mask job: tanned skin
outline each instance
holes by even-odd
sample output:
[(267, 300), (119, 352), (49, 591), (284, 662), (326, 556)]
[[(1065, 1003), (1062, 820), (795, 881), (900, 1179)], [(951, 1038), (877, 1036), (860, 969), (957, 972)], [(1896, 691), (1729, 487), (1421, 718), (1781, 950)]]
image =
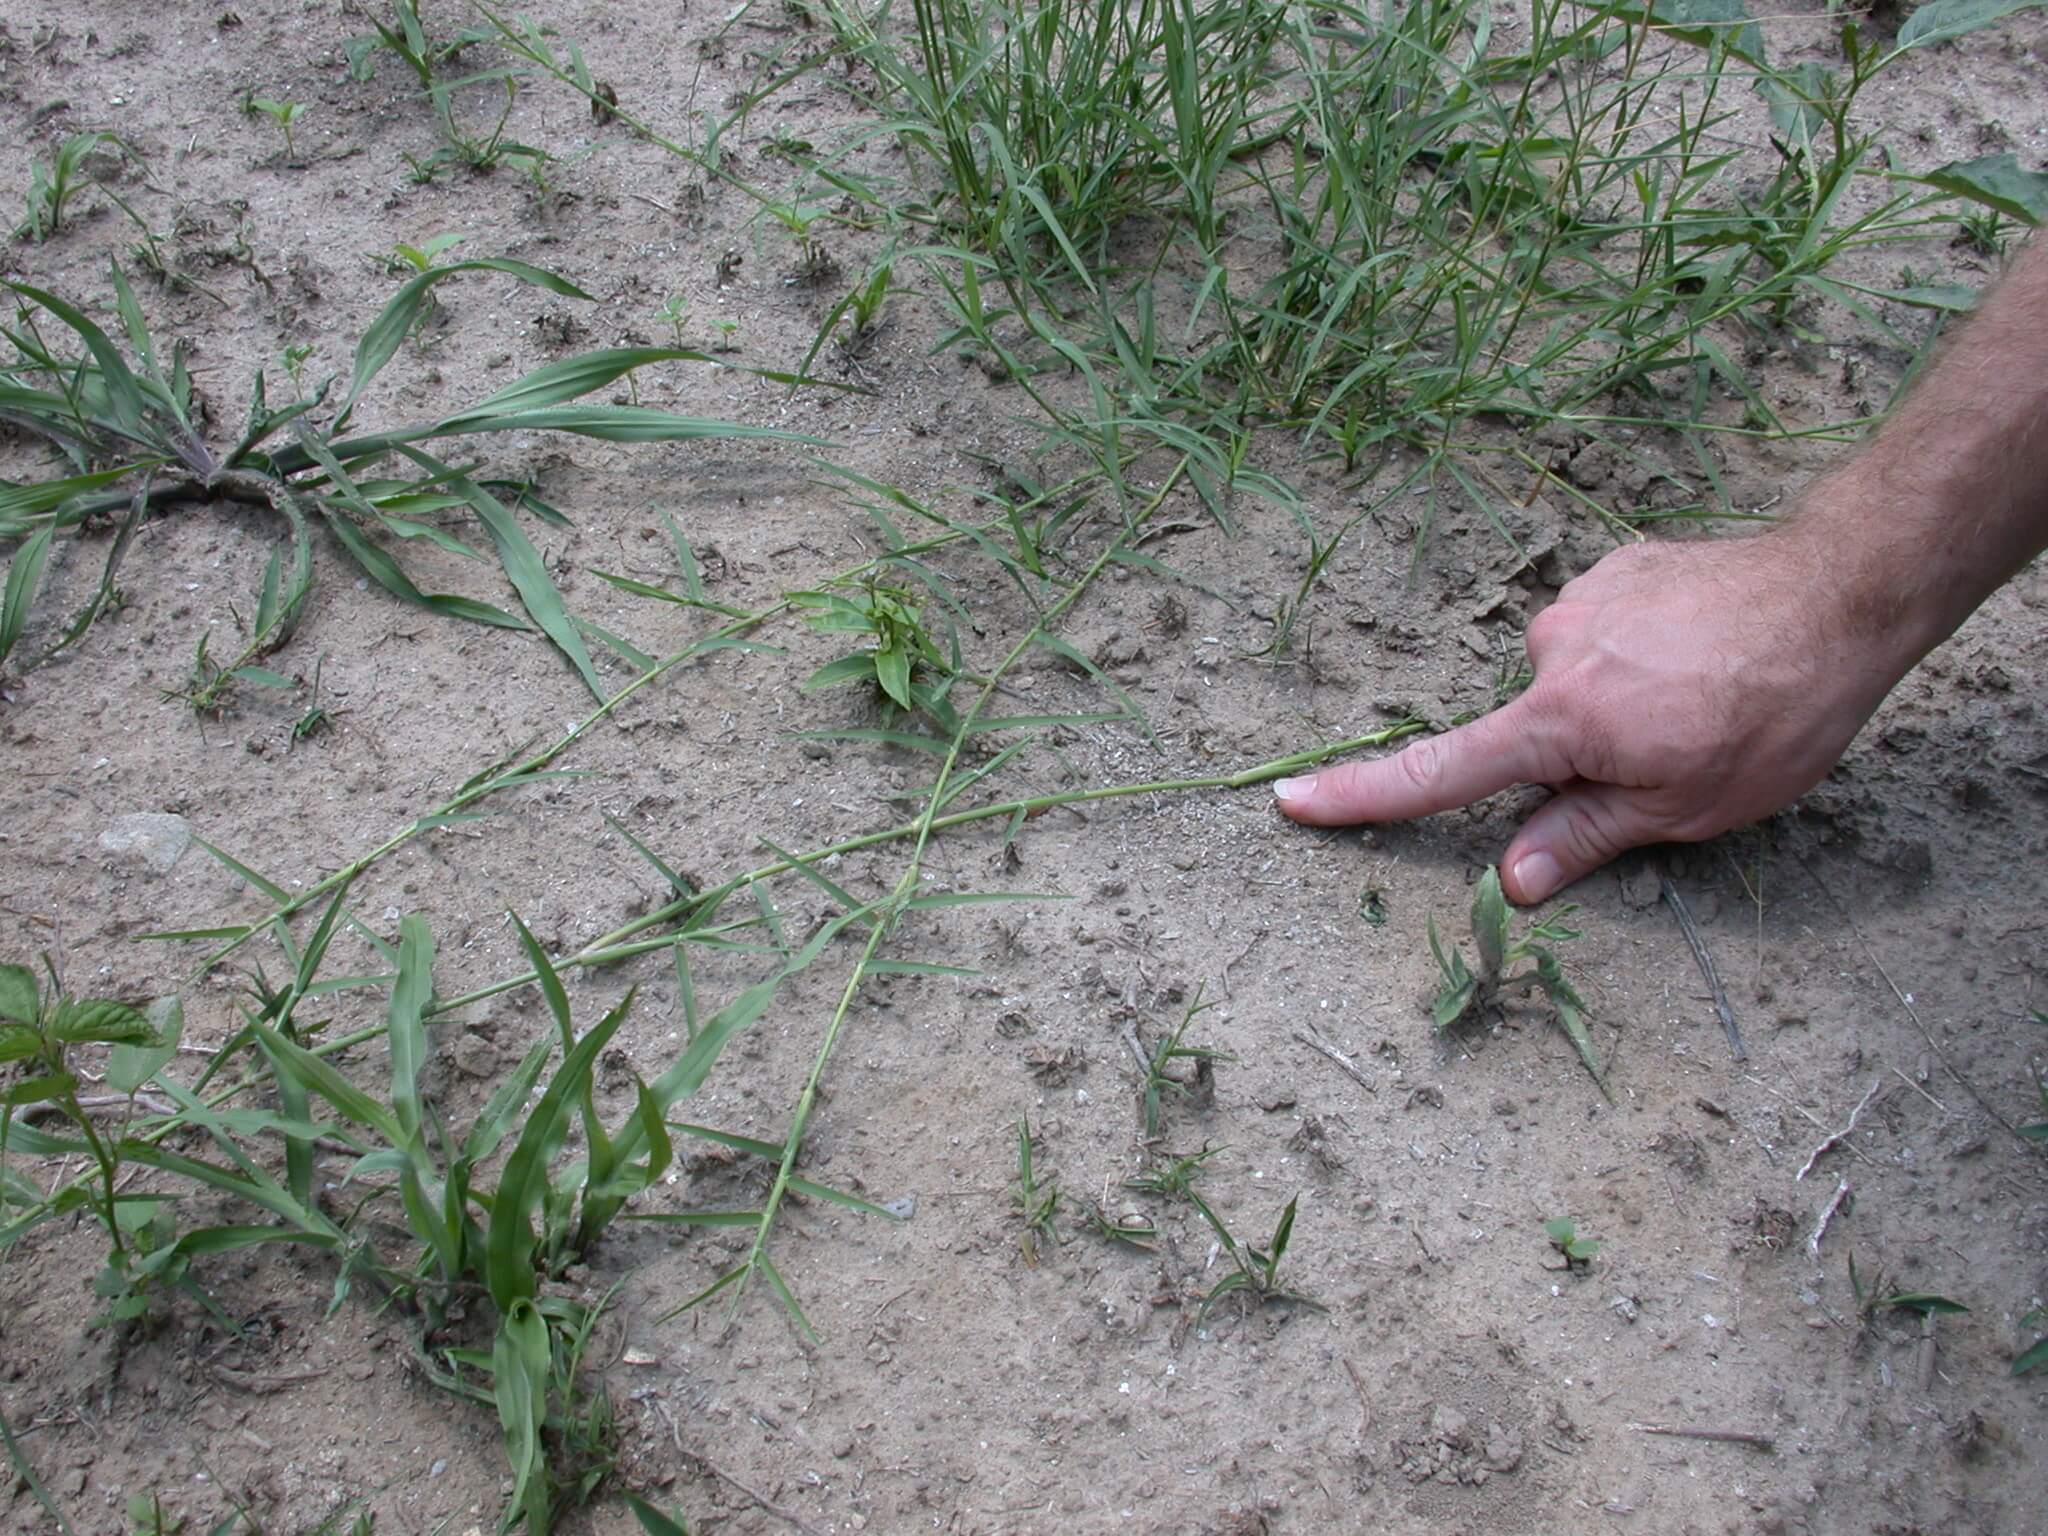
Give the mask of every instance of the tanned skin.
[(1504, 708), (1381, 760), (1344, 763), (1274, 785), (1282, 812), (1315, 826), (1405, 820), (1465, 805), (1517, 784), (1548, 785), (1556, 792), (1523, 825), (1501, 861), (1506, 894), (1520, 903), (1540, 902), (1633, 846), (1708, 838), (1768, 815), (1820, 782), (1894, 685), (2048, 543), (2048, 236), (2037, 237), (1866, 443), (1805, 489), (1789, 518), (1756, 537), (1620, 548), (1568, 584), (1527, 629), (1533, 684)]

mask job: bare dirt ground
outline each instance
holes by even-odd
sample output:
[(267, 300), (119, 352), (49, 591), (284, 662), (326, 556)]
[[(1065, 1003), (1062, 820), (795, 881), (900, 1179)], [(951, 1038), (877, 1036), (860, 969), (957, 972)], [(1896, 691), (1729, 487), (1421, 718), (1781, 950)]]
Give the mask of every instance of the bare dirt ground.
[[(1264, 788), (1113, 802), (1031, 820), (1006, 862), (998, 830), (966, 829), (932, 845), (934, 888), (1056, 891), (1067, 900), (926, 914), (902, 952), (979, 971), (871, 983), (850, 1017), (807, 1148), (812, 1176), (915, 1208), (899, 1225), (807, 1203), (779, 1233), (776, 1260), (822, 1337), (808, 1345), (769, 1296), (660, 1321), (732, 1262), (738, 1237), (620, 1226), (581, 1281), (620, 1287), (597, 1347), (625, 1437), (620, 1477), (680, 1512), (692, 1531), (2014, 1533), (2048, 1531), (2048, 1380), (2008, 1375), (2048, 1283), (2048, 1169), (2009, 1129), (2035, 1117), (2041, 858), (2048, 853), (2048, 577), (2029, 570), (1901, 687), (1828, 782), (1772, 824), (1700, 848), (1639, 855), (1584, 883), (1567, 963), (1613, 1073), (1605, 1103), (1536, 999), (1439, 1043), (1425, 919), (1462, 931), (1470, 884), (1532, 801), (1513, 795), (1425, 824), (1327, 836), (1280, 824)], [(0, 62), (0, 189), (70, 132), (118, 130), (144, 165), (106, 168), (207, 292), (144, 289), (158, 333), (190, 337), (199, 389), (232, 420), (252, 370), (305, 343), (309, 378), (338, 369), (395, 284), (377, 258), (442, 231), (569, 275), (598, 298), (577, 306), (487, 275), (445, 285), (441, 319), (379, 381), (379, 420), (449, 410), (570, 349), (666, 339), (656, 309), (682, 291), (695, 345), (736, 321), (737, 361), (793, 368), (838, 290), (787, 281), (798, 259), (740, 199), (535, 82), (507, 129), (558, 157), (540, 188), (514, 172), (412, 181), (436, 130), (402, 69), (351, 81), (341, 44), (364, 25), (327, 2), (259, 9), (10, 0)], [(57, 952), (77, 986), (145, 996), (182, 986), (199, 951), (134, 935), (258, 912), (246, 887), (194, 846), (164, 870), (102, 841), (119, 817), (167, 812), (289, 889), (318, 879), (440, 802), (482, 765), (587, 713), (582, 685), (540, 641), (422, 615), (370, 587), (327, 545), (309, 618), (273, 666), (320, 681), (333, 730), (294, 740), (308, 698), (253, 691), (218, 721), (171, 702), (202, 629), (226, 646), (279, 534), (265, 515), (221, 505), (150, 520), (126, 559), (123, 607), (66, 660), (15, 682), (0, 712), (0, 953)], [(154, 1490), (198, 1532), (239, 1504), (268, 1532), (300, 1531), (359, 1501), (385, 1533), (491, 1529), (506, 1485), (497, 1423), (419, 1379), (397, 1321), (357, 1303), (325, 1317), (332, 1270), (275, 1252), (206, 1262), (201, 1277), (241, 1337), (193, 1305), (119, 1351), (87, 1328), (94, 1232), (52, 1224), (0, 1260), (0, 1407), (78, 1532), (125, 1532), (125, 1500)], [(1527, 570), (1478, 516), (1446, 509), (1411, 583), (1412, 517), (1368, 519), (1339, 553), (1315, 602), (1307, 656), (1254, 660), (1305, 556), (1291, 520), (1247, 500), (1236, 539), (1193, 511), (1151, 548), (1217, 595), (1120, 569), (1077, 607), (1066, 633), (1141, 704), (1156, 731), (1068, 731), (1030, 789), (1229, 771), (1415, 711), (1438, 723), (1487, 706), (1528, 615), (1612, 542), (1593, 522), (1539, 499), (1522, 516)], [(520, 969), (508, 908), (564, 950), (658, 903), (664, 888), (600, 814), (703, 877), (898, 821), (930, 768), (916, 755), (791, 732), (872, 722), (861, 697), (797, 689), (831, 647), (794, 622), (646, 689), (562, 761), (590, 775), (500, 796), (488, 818), (419, 837), (358, 885), (352, 908), (380, 932), (421, 911), (439, 938), (436, 990), (448, 997)], [(575, 530), (535, 529), (573, 610), (661, 655), (694, 631), (689, 616), (628, 597), (589, 572), (672, 578), (661, 511), (686, 528), (718, 601), (760, 604), (871, 554), (873, 525), (793, 448), (724, 442), (631, 448), (539, 438), (492, 445), (494, 470), (531, 471)], [(1015, 388), (932, 348), (937, 319), (910, 296), (858, 370), (872, 397), (837, 397), (685, 365), (643, 375), (646, 402), (814, 434), (857, 472), (964, 510), (993, 458), (1027, 462), (1034, 440)], [(1220, 1260), (1192, 1211), (1163, 1205), (1156, 1253), (1106, 1244), (1079, 1220), (1143, 1165), (1131, 1034), (1155, 1042), (1199, 990), (1213, 1003), (1188, 1038), (1227, 1052), (1210, 1098), (1167, 1104), (1167, 1145), (1217, 1148), (1201, 1190), (1240, 1238), (1260, 1243), (1299, 1196), (1285, 1281), (1322, 1306), (1195, 1309)], [(2048, 18), (2033, 14), (1899, 69), (1868, 103), (1917, 162), (2010, 146), (2030, 168), (2048, 158)], [(724, 33), (710, 8), (538, 6), (631, 107), (676, 132), (739, 89), (796, 24), (780, 12)], [(843, 978), (824, 962), (791, 982), (686, 1109), (692, 1119), (778, 1140)], [(675, 976), (651, 959), (571, 981), (582, 1021), (641, 985), (604, 1098), (614, 1113), (680, 1049)], [(1815, 425), (1883, 400), (1905, 359), (1853, 338), (1773, 364), (1773, 404)], [(440, 1094), (471, 1104), (548, 1024), (523, 992), (439, 1027)], [(5, 247), (9, 275), (95, 297), (133, 229), (104, 203), (51, 242)], [(1025, 1263), (1013, 1201), (1020, 1117), (1065, 1194), (1062, 1242)], [(852, 110), (820, 83), (744, 124), (741, 171), (772, 183), (777, 133), (817, 136)], [(1732, 501), (1771, 505), (1823, 452), (1732, 444), (1724, 471)], [(1717, 961), (1749, 1052), (1735, 1063), (1659, 880), (1671, 878)], [(1860, 1273), (1967, 1303), (1924, 1335), (1911, 1313), (1858, 1317), (1849, 1255)], [(1021, 712), (1101, 708), (1090, 680), (1048, 655), (1012, 677)], [(655, 1208), (744, 1204), (745, 1171), (699, 1157)], [(992, 635), (1015, 627), (1016, 593), (967, 556), (946, 567)], [(235, 1024), (236, 976), (187, 990), (188, 1042), (217, 1044)], [(46, 624), (91, 590), (106, 537), (65, 543)], [(1588, 454), (1573, 478), (1618, 506), (1651, 494), (1640, 467)], [(1280, 463), (1322, 516), (1358, 504), (1333, 464)], [(245, 89), (307, 104), (291, 164), (271, 124), (237, 110)], [(498, 602), (497, 570), (426, 552), (419, 569)], [(888, 849), (846, 857), (834, 879), (878, 892), (902, 865)], [(1542, 1226), (1567, 1213), (1601, 1249), (1568, 1271)], [(1984, 264), (1935, 244), (1915, 268), (1981, 283)], [(7, 1487), (0, 1526), (55, 1529), (24, 1488)], [(696, 979), (721, 998), (753, 977), (732, 955)], [(630, 1530), (623, 1506), (601, 1500), (570, 1529)], [(1805, 5), (1773, 37), (1819, 42), (1826, 21)], [(823, 902), (799, 886), (783, 916), (808, 933)], [(345, 999), (336, 1027), (376, 1019), (376, 1001)], [(1861, 1103), (1853, 1135), (1800, 1171)], [(6, 441), (10, 479), (36, 461)]]

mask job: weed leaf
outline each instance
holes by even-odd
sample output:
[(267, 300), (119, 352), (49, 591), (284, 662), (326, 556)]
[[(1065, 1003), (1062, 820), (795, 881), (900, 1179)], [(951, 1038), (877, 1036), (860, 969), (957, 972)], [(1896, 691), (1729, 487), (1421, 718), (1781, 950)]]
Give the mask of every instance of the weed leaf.
[(26, 627), (29, 612), (39, 585), (54, 534), (54, 523), (41, 528), (18, 549), (9, 567), (4, 592), (0, 592), (0, 664), (4, 664)]
[[(2024, 170), (2013, 153), (2003, 152), (1950, 163), (1912, 179), (1989, 208), (2033, 227), (2048, 221), (2048, 173)], [(1915, 13), (1915, 20), (1934, 6)]]
[(449, 263), (429, 269), (405, 283), (359, 339), (349, 389), (333, 427), (338, 433), (349, 418), (363, 390), (388, 363), (411, 332), (432, 288), (447, 277), (470, 271), (495, 271), (510, 274), (519, 280), (566, 297), (591, 301), (591, 296), (572, 283), (544, 270), (510, 258), (487, 258)]
[(2040, 6), (2045, 0), (1932, 0), (1915, 10), (1897, 32), (1897, 45), (1901, 50), (1949, 41), (1998, 22), (2014, 14)]
[(28, 967), (16, 964), (0, 964), (0, 1018), (28, 1025), (35, 1024), (39, 1009), (39, 990), (34, 974)]

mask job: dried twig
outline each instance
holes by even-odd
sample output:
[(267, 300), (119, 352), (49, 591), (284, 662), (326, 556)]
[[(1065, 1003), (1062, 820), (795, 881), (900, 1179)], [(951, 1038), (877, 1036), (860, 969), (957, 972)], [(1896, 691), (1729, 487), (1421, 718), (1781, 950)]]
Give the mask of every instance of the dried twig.
[(1726, 1034), (1733, 1060), (1739, 1063), (1747, 1060), (1747, 1052), (1730, 1005), (1703, 937), (1677, 889), (1668, 877), (1660, 880), (1662, 897), (1672, 910), (1700, 969), (1710, 988), (1713, 1004)]
[(1882, 1083), (1880, 1078), (1874, 1078), (1870, 1088), (1852, 1112), (1846, 1124), (1840, 1129), (1829, 1134), (1819, 1143), (1795, 1176), (1795, 1182), (1803, 1181), (1824, 1154), (1837, 1146), (1845, 1143), (1856, 1127), (1861, 1115), (1877, 1095)]
[(707, 1459), (699, 1452), (687, 1452), (691, 1460), (748, 1498), (765, 1512), (787, 1523), (806, 1536), (823, 1536), (818, 1528), (793, 1511), (779, 1505)]
[(1348, 1358), (1341, 1361), (1360, 1399), (1362, 1415), (1358, 1434), (1361, 1442), (1371, 1433), (1374, 1417), (1371, 1402), (1357, 1370)]
[(1629, 1425), (1632, 1430), (1653, 1435), (1744, 1445), (1767, 1452), (1775, 1451), (1775, 1440), (1772, 1436), (1742, 1431), (1707, 1429), (1641, 1424)]
[(1329, 1059), (1369, 1093), (1377, 1093), (1376, 1080), (1368, 1076), (1355, 1062), (1332, 1045), (1310, 1025), (1294, 1030), (1294, 1038), (1307, 1045)]
[(1916, 1371), (1916, 1382), (1919, 1392), (1926, 1393), (1931, 1391), (1935, 1375), (1936, 1361), (1935, 1314), (1930, 1311), (1922, 1313), (1920, 1336), (1917, 1346)]
[(1850, 1192), (1850, 1181), (1846, 1178), (1841, 1178), (1833, 1195), (1822, 1209), (1815, 1227), (1808, 1240), (1807, 1247), (1810, 1257), (1818, 1263), (1820, 1244), (1831, 1222)]

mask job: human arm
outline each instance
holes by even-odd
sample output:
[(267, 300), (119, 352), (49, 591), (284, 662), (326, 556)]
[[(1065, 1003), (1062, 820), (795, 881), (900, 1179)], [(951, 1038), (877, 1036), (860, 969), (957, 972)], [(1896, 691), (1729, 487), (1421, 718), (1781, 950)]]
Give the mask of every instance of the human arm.
[(1521, 903), (1540, 901), (1629, 848), (1660, 841), (1698, 841), (1771, 813), (1820, 781), (1893, 685), (2048, 542), (2048, 238), (2036, 239), (1864, 447), (1806, 488), (1790, 518), (1758, 537), (1621, 548), (1566, 585), (1526, 633), (1534, 682), (1503, 709), (1378, 761), (1347, 763), (1274, 785), (1283, 813), (1317, 826), (1409, 819), (1466, 804), (1518, 783), (1547, 784), (1557, 791), (1521, 828), (1501, 861), (1508, 895)]

